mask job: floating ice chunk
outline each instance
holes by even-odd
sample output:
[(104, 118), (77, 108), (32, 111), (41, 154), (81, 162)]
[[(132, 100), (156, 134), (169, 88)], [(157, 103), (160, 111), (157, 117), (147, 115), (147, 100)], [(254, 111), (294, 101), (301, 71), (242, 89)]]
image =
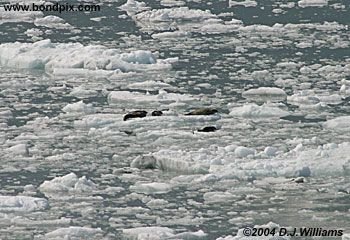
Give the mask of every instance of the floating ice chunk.
[(192, 96), (184, 94), (170, 93), (169, 93), (164, 90), (159, 90), (159, 93), (156, 95), (137, 93), (139, 92), (117, 91), (113, 91), (109, 93), (108, 98), (108, 102), (111, 103), (116, 103), (120, 102), (122, 103), (131, 102), (140, 104), (144, 105), (151, 104), (170, 103), (178, 101), (183, 102), (187, 102), (195, 100)]
[(84, 227), (70, 226), (72, 227), (64, 228), (60, 228), (46, 234), (45, 235), (45, 239), (57, 239), (55, 240), (62, 239), (102, 239), (103, 235), (103, 231), (99, 228), (92, 228)]
[(255, 7), (257, 6), (257, 2), (253, 0), (249, 0), (239, 1), (229, 0), (229, 5), (230, 7), (235, 6), (239, 5), (237, 6), (251, 7)]
[(266, 118), (281, 117), (289, 115), (289, 113), (288, 112), (277, 107), (266, 104), (259, 106), (255, 104), (247, 104), (243, 106), (231, 109), (230, 114), (230, 115), (239, 117), (248, 118)]
[(342, 97), (338, 94), (333, 94), (329, 95), (318, 95), (318, 97), (322, 103), (333, 104), (338, 104), (342, 102), (343, 101)]
[(150, 80), (151, 81), (146, 81), (142, 82), (134, 83), (129, 84), (127, 87), (131, 89), (137, 89), (152, 90), (157, 89), (172, 88), (172, 86), (166, 83), (160, 81), (156, 81)]
[(150, 208), (154, 209), (165, 208), (163, 207), (169, 204), (169, 202), (163, 199), (154, 199), (148, 202), (147, 203), (146, 205)]
[(75, 113), (90, 114), (95, 112), (95, 110), (92, 104), (86, 104), (82, 101), (80, 101), (78, 102), (66, 105), (62, 110), (67, 113)]
[(273, 147), (269, 147), (271, 146), (267, 147), (264, 149), (264, 152), (266, 155), (271, 157), (276, 156), (276, 154), (278, 150), (277, 148)]
[(49, 206), (49, 204), (47, 200), (43, 198), (38, 198), (26, 196), (0, 196), (0, 212), (26, 212), (39, 211), (47, 209)]
[(181, 0), (161, 0), (161, 2), (160, 2), (162, 6), (181, 6), (186, 5), (184, 4), (186, 3)]
[(170, 237), (174, 236), (174, 232), (172, 229), (165, 227), (137, 227), (139, 228), (123, 229), (123, 235), (128, 238), (130, 239), (149, 240), (160, 240), (167, 239)]
[(274, 8), (272, 11), (273, 13), (278, 14), (285, 12), (281, 9), (279, 8)]
[(182, 239), (184, 240), (189, 239), (194, 240), (207, 239), (207, 234), (201, 230), (199, 230), (195, 232), (188, 232), (180, 233), (168, 238), (169, 240), (172, 239), (176, 240), (177, 239)]
[(298, 105), (308, 105), (317, 104), (321, 101), (320, 100), (318, 96), (315, 96), (314, 92), (311, 90), (304, 90), (291, 95), (293, 96), (288, 96), (287, 99), (288, 102), (291, 103)]
[(139, 12), (150, 9), (146, 4), (145, 2), (140, 2), (133, 0), (127, 0), (127, 2), (119, 7), (121, 9), (125, 11), (127, 11), (128, 15), (133, 15)]
[(142, 22), (146, 21), (151, 22), (170, 22), (178, 20), (181, 21), (199, 21), (212, 18), (217, 18), (217, 16), (213, 14), (209, 11), (205, 11), (197, 9), (190, 9), (187, 7), (180, 7), (176, 8), (156, 9), (154, 9), (149, 11), (145, 11), (137, 14), (135, 17), (137, 21), (142, 21)]
[(277, 63), (277, 65), (276, 66), (285, 68), (290, 69), (296, 69), (300, 67), (300, 64), (294, 62), (288, 61), (290, 62), (283, 62)]
[(136, 92), (122, 91), (113, 91), (109, 93), (108, 97), (108, 101), (109, 103), (120, 102), (130, 102), (128, 101), (138, 102), (146, 104), (149, 102), (157, 102), (158, 100), (157, 95), (144, 94)]
[[(210, 19), (208, 20), (203, 22), (203, 27), (202, 25), (199, 29), (199, 32), (203, 34), (216, 34), (232, 32), (236, 30), (238, 30), (239, 27), (242, 26), (242, 22), (238, 20), (233, 19), (231, 22), (221, 23), (223, 22), (218, 22), (217, 19)], [(236, 49), (237, 52), (239, 48), (244, 48), (237, 46)], [(242, 51), (240, 52), (245, 52), (243, 51)]]
[(242, 146), (240, 146), (235, 149), (235, 155), (240, 158), (244, 158), (250, 155), (254, 155), (255, 154), (255, 150), (253, 149)]
[[(60, 69), (64, 69), (70, 74), (69, 69), (90, 71), (105, 70), (113, 73), (118, 72), (136, 72), (149, 70), (170, 68), (172, 60), (168, 60), (158, 61), (156, 57), (152, 52), (143, 50), (138, 50), (128, 53), (121, 53), (116, 49), (109, 49), (100, 45), (92, 45), (84, 46), (78, 43), (53, 43), (48, 39), (32, 43), (18, 43), (20, 42), (0, 44), (0, 64), (7, 67), (24, 68), (37, 68), (44, 69), (49, 73), (54, 73)], [(60, 73), (63, 74), (62, 70)]]
[(33, 37), (33, 36), (37, 37), (43, 35), (43, 31), (39, 30), (41, 29), (31, 28), (33, 29), (29, 29), (25, 31), (25, 34), (28, 36)]
[(273, 100), (277, 101), (284, 100), (286, 99), (287, 95), (284, 90), (280, 89), (281, 88), (269, 87), (260, 87), (256, 89), (251, 89), (246, 91), (241, 95), (244, 97), (250, 99), (261, 99), (266, 101), (267, 100)]
[(238, 199), (240, 197), (236, 195), (226, 191), (227, 192), (208, 192), (204, 193), (203, 197), (204, 201), (208, 204), (219, 203), (224, 203), (233, 202), (233, 201)]
[(323, 125), (325, 128), (341, 130), (342, 131), (350, 131), (350, 116), (342, 116), (329, 120), (327, 120)]
[(29, 150), (27, 144), (21, 143), (22, 144), (18, 144), (8, 148), (8, 149), (5, 150), (6, 152), (11, 154), (13, 155), (17, 155), (28, 156), (29, 154)]
[(320, 7), (327, 6), (328, 4), (328, 0), (301, 0), (299, 1), (298, 2), (298, 6), (303, 8), (308, 7)]
[(120, 59), (124, 61), (129, 63), (142, 64), (152, 64), (156, 63), (156, 57), (152, 52), (148, 51), (141, 50), (137, 50), (129, 53), (124, 53), (120, 54)]
[(77, 177), (75, 173), (71, 173), (64, 176), (55, 178), (50, 181), (45, 181), (39, 186), (39, 190), (47, 194), (60, 194), (63, 192), (91, 192), (91, 191), (96, 189), (96, 185), (90, 180), (89, 180), (84, 176), (80, 178)]
[(0, 109), (0, 118), (7, 119), (8, 119), (13, 117), (12, 111), (10, 110), (6, 110)]
[(95, 90), (91, 89), (87, 89), (83, 86), (77, 86), (79, 87), (74, 87), (71, 91), (69, 95), (82, 99), (80, 98), (86, 98), (95, 96), (99, 93)]
[(177, 41), (179, 37), (180, 38), (189, 37), (190, 35), (190, 33), (183, 31), (175, 31), (171, 32), (164, 32), (160, 33), (152, 34), (152, 38), (157, 39), (167, 39), (176, 38)]
[(71, 28), (72, 26), (64, 21), (65, 20), (61, 18), (56, 16), (50, 15), (48, 16), (43, 17), (45, 18), (39, 18), (35, 19), (34, 24), (34, 25), (39, 26), (43, 26), (53, 28), (61, 28), (59, 29), (66, 28)]
[(80, 120), (74, 121), (74, 126), (78, 128), (96, 128), (103, 127), (110, 124), (114, 123), (118, 120), (115, 119), (122, 119), (120, 115), (112, 114), (95, 114), (91, 115), (87, 115), (85, 116)]
[[(133, 216), (136, 214), (142, 213), (149, 212), (149, 209), (141, 207), (126, 207), (122, 208), (115, 208), (116, 212), (118, 215)], [(142, 200), (141, 198), (140, 200)]]
[(171, 191), (171, 185), (164, 183), (152, 182), (154, 183), (137, 183), (133, 186), (130, 187), (130, 190), (138, 193), (151, 194), (162, 194)]

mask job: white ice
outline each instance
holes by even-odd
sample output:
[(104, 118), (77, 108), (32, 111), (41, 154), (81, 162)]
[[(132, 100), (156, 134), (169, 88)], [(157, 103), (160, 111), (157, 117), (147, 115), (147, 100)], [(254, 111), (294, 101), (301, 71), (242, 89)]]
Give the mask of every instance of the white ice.
[(0, 212), (26, 212), (41, 211), (46, 209), (49, 207), (49, 203), (46, 199), (42, 198), (38, 198), (26, 196), (0, 196)]

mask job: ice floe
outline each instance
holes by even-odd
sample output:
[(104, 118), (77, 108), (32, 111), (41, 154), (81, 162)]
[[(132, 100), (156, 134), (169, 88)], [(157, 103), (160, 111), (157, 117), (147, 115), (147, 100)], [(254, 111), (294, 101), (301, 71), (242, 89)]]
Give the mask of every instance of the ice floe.
[(230, 115), (238, 117), (249, 118), (266, 118), (281, 117), (289, 115), (288, 111), (282, 109), (270, 104), (265, 104), (260, 106), (255, 104), (247, 104), (240, 107), (232, 108), (230, 112)]
[(5, 150), (6, 153), (13, 155), (17, 155), (28, 156), (29, 154), (29, 149), (27, 145), (28, 144), (22, 143), (18, 143), (20, 144), (17, 144), (6, 149)]
[(169, 93), (164, 90), (159, 90), (158, 95), (150, 94), (143, 94), (138, 92), (120, 91), (114, 91), (109, 93), (108, 98), (108, 102), (112, 104), (117, 104), (115, 103), (124, 104), (132, 103), (134, 107), (142, 106), (153, 105), (167, 104), (177, 102), (190, 102), (196, 100), (196, 98), (186, 94), (173, 93)]
[(95, 111), (94, 106), (93, 108), (92, 104), (86, 104), (82, 101), (80, 101), (78, 102), (66, 105), (62, 110), (67, 113), (76, 113), (87, 114), (94, 113)]
[(170, 237), (174, 236), (174, 230), (171, 229), (166, 227), (141, 227), (137, 228), (123, 229), (123, 234), (130, 239), (139, 239), (150, 240), (152, 239), (157, 240), (166, 239)]
[(171, 185), (166, 183), (160, 183), (156, 182), (148, 183), (137, 182), (136, 184), (130, 187), (130, 190), (138, 193), (151, 194), (163, 194), (168, 192), (171, 191)]
[(159, 59), (150, 51), (139, 50), (128, 53), (122, 53), (116, 49), (109, 49), (100, 45), (92, 45), (84, 46), (78, 43), (53, 43), (48, 39), (32, 43), (6, 43), (0, 45), (0, 64), (7, 67), (19, 68), (44, 69), (48, 72), (53, 74), (57, 73), (64, 74), (85, 74), (91, 71), (102, 70), (116, 72), (143, 71), (159, 69), (170, 68), (171, 64), (164, 60)]
[(320, 7), (327, 6), (328, 4), (328, 0), (301, 0), (299, 1), (298, 2), (298, 6), (303, 8), (308, 7)]
[(256, 7), (257, 6), (257, 2), (253, 0), (249, 0), (239, 1), (229, 0), (229, 5), (230, 7), (235, 6), (253, 7)]
[(273, 101), (280, 101), (286, 99), (287, 95), (284, 90), (280, 89), (281, 88), (267, 87), (262, 87), (255, 89), (251, 89), (246, 91), (241, 95), (244, 97), (250, 99), (268, 101), (268, 100)]
[(326, 128), (333, 129), (340, 131), (350, 131), (350, 116), (341, 116), (333, 119), (331, 119), (325, 122), (323, 126)]
[(137, 228), (123, 229), (123, 234), (126, 239), (153, 240), (174, 239), (198, 239), (198, 240), (202, 239), (206, 239), (207, 235), (207, 234), (200, 230), (196, 232), (186, 232), (178, 233), (176, 234), (174, 230), (166, 227), (139, 227)]
[(54, 195), (59, 195), (64, 192), (69, 193), (91, 193), (92, 190), (96, 190), (97, 186), (90, 180), (89, 180), (84, 176), (80, 178), (75, 174), (71, 173), (64, 176), (55, 178), (50, 181), (45, 181), (39, 186), (39, 190), (43, 192), (49, 196)]
[(60, 239), (88, 239), (103, 239), (103, 231), (99, 228), (80, 227), (74, 226), (70, 226), (72, 227), (64, 228), (60, 228), (53, 231), (45, 234), (45, 239), (51, 239), (49, 240)]
[[(161, 164), (160, 169), (170, 171), (188, 173), (211, 173), (215, 175), (217, 179), (226, 178), (238, 178), (275, 176), (283, 176), (287, 177), (294, 176), (316, 176), (344, 174), (347, 170), (350, 160), (347, 154), (347, 147), (350, 143), (337, 144), (330, 148), (326, 145), (309, 149), (304, 147), (303, 144), (299, 144), (293, 149), (286, 153), (279, 151), (273, 147), (269, 147), (260, 152), (253, 149), (242, 146), (238, 146), (227, 148), (218, 148), (215, 152), (203, 151), (193, 151), (189, 152), (162, 150), (154, 153), (153, 155), (157, 162), (157, 164)], [(329, 167), (330, 163), (328, 161), (329, 157), (333, 159), (331, 168)], [(215, 159), (221, 159), (219, 164), (216, 163)]]
[(67, 28), (72, 28), (72, 26), (64, 21), (65, 20), (61, 18), (56, 16), (50, 15), (42, 18), (38, 18), (34, 20), (34, 24), (37, 26), (43, 26), (53, 28), (58, 28), (62, 29)]
[(26, 212), (41, 211), (46, 209), (49, 207), (49, 203), (46, 199), (42, 198), (38, 198), (26, 196), (0, 196), (0, 212)]

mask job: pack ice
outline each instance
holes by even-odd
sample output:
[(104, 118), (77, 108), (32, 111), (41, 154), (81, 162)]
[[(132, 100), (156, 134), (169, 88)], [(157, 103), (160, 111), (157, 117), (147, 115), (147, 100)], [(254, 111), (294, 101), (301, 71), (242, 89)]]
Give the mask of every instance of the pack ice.
[(171, 68), (170, 59), (157, 59), (156, 55), (150, 51), (144, 50), (138, 50), (127, 53), (122, 53), (117, 49), (112, 49), (99, 45), (89, 45), (85, 46), (79, 43), (53, 43), (48, 39), (32, 43), (6, 43), (0, 45), (0, 65), (13, 68), (42, 69), (51, 74), (64, 74), (68, 75), (81, 74), (89, 74), (89, 72), (100, 70), (108, 72), (137, 72), (151, 70)]

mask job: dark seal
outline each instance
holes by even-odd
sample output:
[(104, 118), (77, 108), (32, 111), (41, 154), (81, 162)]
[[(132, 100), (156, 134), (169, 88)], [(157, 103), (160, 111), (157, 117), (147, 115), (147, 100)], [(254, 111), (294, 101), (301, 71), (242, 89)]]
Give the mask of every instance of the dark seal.
[(211, 108), (199, 108), (201, 109), (197, 109), (186, 114), (184, 115), (210, 115), (214, 114), (218, 112), (218, 110)]
[(198, 132), (216, 132), (214, 131), (219, 130), (214, 126), (208, 126), (201, 129), (198, 129)]
[(158, 110), (156, 110), (152, 112), (151, 115), (154, 116), (162, 116), (163, 114), (163, 112)]
[(147, 115), (147, 111), (139, 110), (141, 111), (133, 111), (125, 115), (123, 119), (125, 121), (129, 119), (136, 118), (142, 118), (146, 116)]

